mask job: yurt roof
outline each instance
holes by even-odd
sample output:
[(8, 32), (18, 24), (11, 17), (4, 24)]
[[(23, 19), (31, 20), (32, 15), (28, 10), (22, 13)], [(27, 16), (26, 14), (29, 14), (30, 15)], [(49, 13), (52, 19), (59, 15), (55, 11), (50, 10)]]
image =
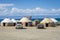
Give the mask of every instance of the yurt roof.
[(16, 23), (17, 21), (15, 19), (11, 19), (12, 22)]
[(33, 21), (34, 24), (37, 20), (39, 22), (41, 21), (37, 19)]
[(43, 23), (52, 23), (53, 21), (49, 18), (45, 18), (40, 22)]
[(52, 21), (54, 22), (58, 22), (55, 18), (51, 18)]
[(30, 22), (32, 21), (28, 19), (30, 18), (24, 17), (18, 22)]
[(5, 18), (1, 23), (11, 23), (12, 22), (9, 18)]

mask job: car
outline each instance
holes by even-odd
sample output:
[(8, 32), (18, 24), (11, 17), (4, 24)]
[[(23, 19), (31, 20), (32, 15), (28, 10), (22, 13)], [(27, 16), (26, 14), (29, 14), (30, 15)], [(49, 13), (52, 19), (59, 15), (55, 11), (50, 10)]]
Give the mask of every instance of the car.
[(40, 29), (44, 29), (44, 26), (41, 24), (37, 24), (37, 28)]
[(23, 28), (22, 24), (17, 24), (15, 28), (18, 29), (23, 29)]

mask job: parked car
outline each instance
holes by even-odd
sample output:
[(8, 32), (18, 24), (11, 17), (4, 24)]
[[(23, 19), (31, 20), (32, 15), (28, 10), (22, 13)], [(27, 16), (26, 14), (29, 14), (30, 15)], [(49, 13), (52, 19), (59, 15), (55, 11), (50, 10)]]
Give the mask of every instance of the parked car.
[(17, 24), (15, 28), (18, 29), (23, 29), (23, 28), (22, 24)]
[(37, 24), (37, 28), (40, 29), (44, 29), (44, 26), (41, 24)]

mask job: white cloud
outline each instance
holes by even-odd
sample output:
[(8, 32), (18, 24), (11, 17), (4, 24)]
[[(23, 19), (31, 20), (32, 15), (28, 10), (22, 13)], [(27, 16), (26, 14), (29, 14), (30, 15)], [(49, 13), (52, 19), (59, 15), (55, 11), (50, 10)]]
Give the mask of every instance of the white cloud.
[(52, 11), (57, 11), (54, 9), (52, 9)]
[(8, 8), (2, 7), (0, 7), (0, 15), (14, 15), (12, 16), (17, 15), (60, 15), (60, 8), (58, 9), (46, 9), (38, 7), (32, 9), (26, 8), (28, 9), (22, 9), (16, 8), (12, 8), (8, 10)]
[(0, 7), (0, 16), (8, 14), (7, 11), (8, 13), (8, 9), (4, 7)]
[(12, 4), (0, 4), (0, 8), (2, 6), (13, 6), (15, 4), (10, 3)]
[(29, 9), (24, 9), (12, 8), (11, 13), (16, 13), (14, 12), (21, 13), (29, 13), (33, 11)]
[(21, 13), (19, 12), (24, 13), (33, 13), (44, 12), (42, 11), (46, 12), (48, 10), (39, 8), (29, 9), (24, 9), (12, 8), (12, 12), (11, 10), (12, 13), (16, 12)]
[(14, 8), (14, 7), (8, 10), (7, 6), (8, 7), (13, 6), (15, 5), (12, 3), (10, 4), (0, 4), (0, 15), (60, 15), (60, 8), (58, 9), (53, 9), (55, 8), (51, 9), (46, 9), (38, 7), (32, 9), (28, 8), (24, 9)]
[(45, 9), (37, 7), (38, 8), (30, 9), (22, 9), (16, 8), (12, 8), (11, 13), (16, 13), (14, 12), (19, 13), (57, 13), (55, 12), (59, 13), (60, 11), (60, 9)]
[(10, 11), (8, 7), (14, 6), (15, 5), (11, 3), (9, 4), (0, 4), (0, 16), (9, 14), (9, 10)]
[(25, 9), (13, 8), (11, 9), (11, 13), (13, 14), (17, 14), (20, 15), (18, 14), (27, 15), (59, 15), (60, 11), (60, 9), (46, 9), (38, 7), (31, 9)]

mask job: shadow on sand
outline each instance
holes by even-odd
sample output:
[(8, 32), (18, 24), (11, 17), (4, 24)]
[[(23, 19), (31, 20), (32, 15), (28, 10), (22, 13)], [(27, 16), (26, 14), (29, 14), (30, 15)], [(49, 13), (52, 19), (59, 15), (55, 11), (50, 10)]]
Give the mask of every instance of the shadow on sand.
[(39, 29), (48, 29), (46, 28), (36, 28)]
[(28, 29), (26, 28), (15, 28), (18, 29)]

